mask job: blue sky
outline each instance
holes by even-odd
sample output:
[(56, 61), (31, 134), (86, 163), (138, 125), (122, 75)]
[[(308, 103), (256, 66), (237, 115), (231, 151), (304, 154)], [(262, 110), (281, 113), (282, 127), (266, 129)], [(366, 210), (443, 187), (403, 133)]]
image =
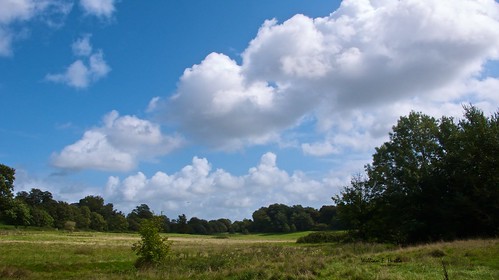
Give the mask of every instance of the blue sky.
[(0, 162), (16, 168), (15, 192), (37, 188), (51, 191), (56, 199), (75, 202), (87, 195), (100, 195), (126, 213), (145, 202), (155, 211), (174, 217), (182, 213), (207, 219), (225, 217), (233, 219), (249, 218), (254, 210), (272, 203), (298, 204), (315, 207), (332, 203), (331, 197), (369, 162), (375, 147), (387, 140), (388, 133), (399, 117), (415, 110), (437, 117), (444, 115), (461, 117), (463, 105), (471, 102), (490, 115), (499, 108), (499, 4), (494, 0), (397, 1), (393, 0), (351, 1), (299, 0), (202, 1), (57, 0), (0, 0)]

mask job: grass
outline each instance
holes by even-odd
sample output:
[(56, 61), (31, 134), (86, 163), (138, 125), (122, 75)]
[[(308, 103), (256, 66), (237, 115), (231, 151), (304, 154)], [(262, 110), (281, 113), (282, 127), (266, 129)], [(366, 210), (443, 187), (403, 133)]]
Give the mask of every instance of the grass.
[(354, 243), (348, 244), (296, 244), (294, 240), (308, 233), (241, 235), (191, 236), (173, 234), (167, 235), (174, 243), (168, 260), (160, 269), (136, 270), (133, 265), (136, 257), (131, 250), (131, 244), (139, 240), (138, 234), (119, 234), (84, 232), (68, 233), (60, 231), (25, 231), (0, 229), (0, 279), (444, 279), (444, 266), (449, 279), (499, 279), (499, 239), (459, 241), (446, 243), (439, 243), (403, 248), (399, 248), (391, 245)]

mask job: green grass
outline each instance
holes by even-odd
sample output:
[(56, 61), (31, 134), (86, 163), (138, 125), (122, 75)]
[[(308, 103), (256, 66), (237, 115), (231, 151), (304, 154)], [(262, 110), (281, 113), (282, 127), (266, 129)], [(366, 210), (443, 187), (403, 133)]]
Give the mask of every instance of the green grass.
[(444, 279), (443, 263), (448, 273), (449, 279), (499, 279), (499, 239), (460, 241), (403, 248), (399, 248), (392, 245), (355, 243), (349, 244), (296, 244), (294, 240), (309, 233), (239, 235), (197, 236), (172, 234), (167, 235), (173, 242), (172, 250), (165, 265), (157, 269), (137, 271), (133, 265), (136, 257), (130, 248), (140, 237), (136, 234), (120, 234), (85, 232), (68, 233), (61, 231), (29, 231), (6, 229), (0, 229), (0, 279)]

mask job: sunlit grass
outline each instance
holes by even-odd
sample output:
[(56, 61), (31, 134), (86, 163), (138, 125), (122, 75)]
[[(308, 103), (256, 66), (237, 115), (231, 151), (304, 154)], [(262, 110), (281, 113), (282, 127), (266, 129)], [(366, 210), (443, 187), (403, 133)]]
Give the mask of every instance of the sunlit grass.
[(136, 258), (130, 246), (140, 238), (137, 234), (123, 234), (84, 232), (69, 233), (62, 231), (30, 231), (2, 230), (0, 234), (0, 279), (443, 279), (443, 265), (447, 270), (449, 279), (499, 279), (499, 239), (460, 241), (402, 248), (391, 245), (355, 243), (345, 244), (320, 244), (314, 245), (293, 243), (297, 238), (308, 233), (244, 235), (198, 236), (166, 234), (173, 242), (172, 251), (166, 263), (158, 269), (136, 270), (133, 265)]

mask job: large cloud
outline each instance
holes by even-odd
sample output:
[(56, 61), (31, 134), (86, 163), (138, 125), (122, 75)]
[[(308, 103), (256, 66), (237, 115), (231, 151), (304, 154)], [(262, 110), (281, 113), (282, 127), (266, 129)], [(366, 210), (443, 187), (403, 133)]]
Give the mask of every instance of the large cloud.
[(112, 111), (103, 118), (103, 125), (99, 127), (93, 128), (85, 132), (82, 138), (73, 144), (67, 146), (59, 153), (52, 154), (52, 162), (54, 166), (66, 169), (90, 169), (114, 171), (128, 171), (136, 167), (139, 160), (151, 160), (158, 156), (164, 155), (181, 146), (183, 141), (181, 137), (177, 136), (167, 136), (162, 133), (158, 125), (146, 120), (141, 119), (135, 116), (119, 116), (118, 112)]
[(157, 211), (166, 211), (167, 215), (176, 215), (182, 213), (203, 218), (215, 218), (226, 217), (240, 219), (250, 217), (252, 212), (260, 207), (275, 203), (284, 203), (290, 205), (298, 204), (313, 205), (317, 207), (331, 203), (332, 186), (328, 180), (318, 181), (309, 178), (301, 172), (288, 173), (277, 166), (276, 155), (272, 153), (267, 153), (262, 156), (259, 164), (249, 169), (247, 175), (235, 176), (221, 169), (214, 170), (207, 159), (194, 157), (191, 165), (186, 166), (176, 173), (169, 175), (160, 171), (149, 178), (141, 172), (127, 177), (122, 180), (114, 176), (109, 177), (106, 192), (106, 198), (112, 200), (115, 205), (129, 211), (134, 207), (142, 203), (146, 203)]
[(65, 72), (56, 74), (47, 74), (45, 79), (52, 82), (63, 83), (69, 86), (77, 88), (85, 88), (97, 81), (105, 77), (112, 70), (104, 59), (102, 50), (98, 50), (94, 52), (90, 43), (91, 34), (87, 34), (75, 41), (72, 45), (73, 54), (79, 58), (70, 65), (67, 68)]
[[(326, 17), (313, 19), (302, 15), (297, 15), (280, 24), (275, 20), (266, 21), (242, 55), (242, 63), (238, 64), (224, 54), (212, 53), (199, 64), (185, 70), (179, 82), (176, 94), (157, 107), (169, 121), (174, 120), (184, 132), (201, 142), (216, 148), (231, 149), (279, 140), (281, 132), (303, 125), (305, 119), (313, 118), (317, 131), (324, 133), (324, 142), (302, 143), (303, 152), (312, 155), (324, 155), (355, 147), (362, 149), (379, 143), (397, 117), (419, 108), (442, 115), (454, 111), (463, 102), (473, 102), (489, 107), (497, 106), (497, 99), (490, 98), (491, 93), (475, 84), (494, 86), (493, 82), (485, 82), (482, 71), (485, 63), (499, 59), (499, 4), (492, 0), (361, 1), (344, 0), (338, 10)], [(365, 139), (363, 143), (347, 141), (350, 136)], [(350, 127), (357, 129), (354, 133), (343, 124), (357, 122)]]

